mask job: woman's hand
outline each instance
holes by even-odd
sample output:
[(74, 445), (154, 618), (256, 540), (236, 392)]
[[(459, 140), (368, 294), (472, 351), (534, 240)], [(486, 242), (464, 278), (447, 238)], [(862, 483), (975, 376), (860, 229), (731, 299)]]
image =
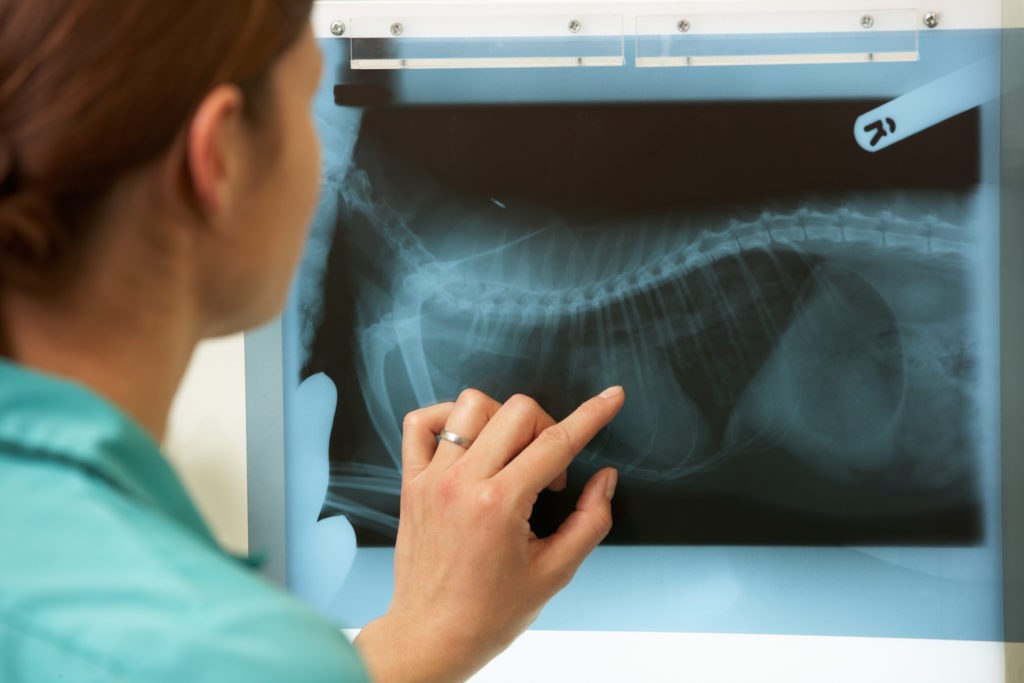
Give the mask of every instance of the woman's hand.
[[(586, 485), (573, 512), (553, 535), (539, 540), (528, 524), (537, 495), (546, 487), (564, 488), (566, 469), (578, 452), (617, 414), (624, 401), (624, 392), (617, 386), (583, 404), (558, 425), (530, 398), (516, 395), (503, 405), (479, 392), (467, 389), (455, 403), (441, 404), (410, 413), (404, 422), (401, 516), (395, 552), (395, 591), (388, 614), (366, 626), (356, 641), (372, 677), (380, 683), (464, 680), (505, 648), (536, 618), (544, 604), (570, 581), (585, 558), (608, 533), (612, 524), (610, 503), (618, 477), (613, 468), (596, 473)], [(475, 441), (467, 448), (436, 438), (444, 429)]]

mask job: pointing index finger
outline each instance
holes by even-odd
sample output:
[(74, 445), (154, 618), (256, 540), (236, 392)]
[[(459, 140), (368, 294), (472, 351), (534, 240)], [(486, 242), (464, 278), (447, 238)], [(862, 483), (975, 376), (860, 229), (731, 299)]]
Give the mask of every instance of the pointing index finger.
[(579, 451), (589, 443), (599, 431), (613, 419), (624, 403), (625, 395), (622, 387), (612, 387), (582, 404), (569, 416), (559, 423), (545, 430), (513, 460), (505, 468), (498, 476), (510, 478), (516, 487), (527, 490), (532, 494), (540, 492), (568, 467)]

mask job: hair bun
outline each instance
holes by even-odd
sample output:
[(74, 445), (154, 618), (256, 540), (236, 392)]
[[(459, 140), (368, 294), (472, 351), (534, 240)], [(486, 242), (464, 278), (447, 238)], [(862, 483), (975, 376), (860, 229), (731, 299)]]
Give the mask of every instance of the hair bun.
[(0, 198), (8, 190), (8, 186), (13, 184), (15, 168), (15, 160), (14, 151), (11, 143), (6, 136), (0, 134)]
[(61, 244), (60, 222), (50, 200), (44, 195), (32, 192), (24, 192), (5, 196), (0, 193), (0, 264), (7, 264), (17, 262), (24, 266), (38, 266), (50, 263), (59, 255)]
[(18, 163), (13, 144), (9, 137), (0, 133), (0, 270), (7, 270), (13, 265), (24, 267), (38, 266), (52, 262), (58, 254), (61, 240), (60, 223), (51, 200), (43, 193), (23, 187), (23, 180), (18, 175)]

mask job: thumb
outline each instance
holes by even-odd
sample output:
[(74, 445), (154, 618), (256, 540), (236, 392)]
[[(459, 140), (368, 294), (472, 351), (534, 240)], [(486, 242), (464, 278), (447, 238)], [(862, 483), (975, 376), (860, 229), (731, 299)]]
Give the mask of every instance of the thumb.
[(608, 534), (612, 527), (611, 501), (617, 482), (617, 471), (612, 468), (606, 468), (593, 476), (585, 486), (574, 511), (560, 526), (555, 533), (543, 540), (542, 556), (544, 564), (553, 570), (556, 575), (564, 577), (563, 587), (575, 574), (581, 564), (592, 551)]

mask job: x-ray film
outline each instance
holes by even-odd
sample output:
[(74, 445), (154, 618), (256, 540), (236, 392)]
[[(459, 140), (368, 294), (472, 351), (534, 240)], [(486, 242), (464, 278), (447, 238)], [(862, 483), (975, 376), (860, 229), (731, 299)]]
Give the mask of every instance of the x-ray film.
[(630, 400), (615, 422), (588, 447), (569, 472), (576, 487), (545, 500), (534, 521), (548, 530), (571, 510), (581, 484), (600, 467), (615, 466), (622, 475), (610, 544), (811, 544), (974, 543), (981, 539), (977, 468), (978, 348), (973, 325), (978, 231), (972, 211), (978, 168), (977, 112), (936, 127), (892, 152), (881, 173), (846, 133), (851, 119), (874, 103), (857, 102), (768, 105), (567, 105), (387, 108), (363, 113), (323, 282), (331, 294), (316, 322), (304, 375), (323, 372), (338, 385), (341, 405), (332, 429), (331, 482), (323, 512), (347, 516), (362, 544), (392, 543), (397, 526), (402, 415), (475, 387), (503, 401), (516, 391), (532, 395), (557, 419), (610, 384), (623, 384)]
[[(346, 41), (322, 41), (330, 67), (316, 108), (325, 146), (325, 187), (321, 208), (285, 320), (288, 469), (291, 513), (306, 520), (289, 542), (289, 582), (345, 625), (357, 627), (386, 607), (401, 482), (401, 425), (404, 414), (474, 387), (502, 401), (517, 392), (531, 395), (557, 419), (609, 385), (623, 384), (628, 398), (622, 413), (576, 458), (566, 492), (542, 494), (530, 523), (543, 536), (565, 518), (589, 475), (609, 465), (620, 471), (613, 531), (573, 586), (543, 613), (540, 627), (819, 633), (985, 638), (999, 629), (994, 521), (999, 515), (995, 402), (997, 192), (990, 177), (998, 148), (998, 111), (982, 101), (889, 146), (901, 120), (859, 120), (894, 98), (997, 50), (991, 37), (921, 37), (919, 61), (882, 64), (669, 68), (353, 70)], [(868, 607), (895, 601), (915, 612), (884, 623)], [(830, 613), (815, 612), (806, 597), (778, 598), (800, 581)], [(957, 618), (937, 622), (917, 608), (930, 602)], [(584, 608), (600, 593), (617, 605)]]

